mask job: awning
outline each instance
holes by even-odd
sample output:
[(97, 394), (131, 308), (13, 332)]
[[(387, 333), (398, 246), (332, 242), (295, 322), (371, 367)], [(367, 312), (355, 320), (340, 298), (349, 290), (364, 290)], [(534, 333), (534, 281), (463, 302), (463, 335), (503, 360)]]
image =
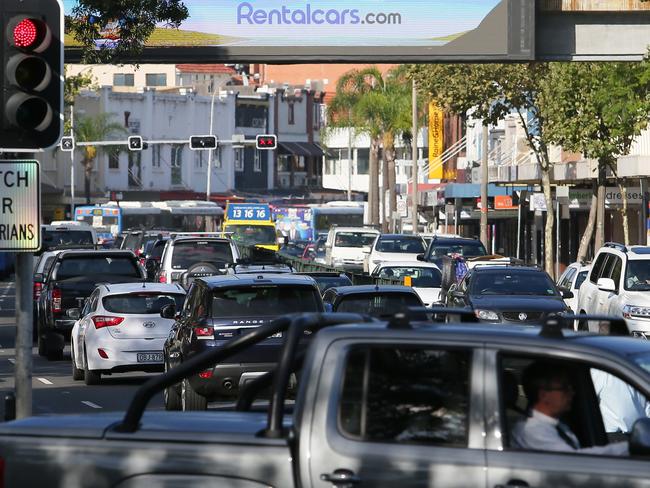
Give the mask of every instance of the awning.
[(279, 150), (279, 154), (287, 154), (308, 157), (322, 157), (326, 154), (320, 144), (304, 142), (278, 142)]

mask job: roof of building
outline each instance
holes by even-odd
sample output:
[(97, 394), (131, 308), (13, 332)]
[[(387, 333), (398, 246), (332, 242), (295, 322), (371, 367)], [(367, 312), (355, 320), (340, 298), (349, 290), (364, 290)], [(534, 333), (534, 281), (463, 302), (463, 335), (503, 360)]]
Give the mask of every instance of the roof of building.
[(216, 74), (222, 74), (235, 75), (236, 71), (232, 67), (221, 64), (176, 64), (176, 70), (182, 73), (193, 73)]

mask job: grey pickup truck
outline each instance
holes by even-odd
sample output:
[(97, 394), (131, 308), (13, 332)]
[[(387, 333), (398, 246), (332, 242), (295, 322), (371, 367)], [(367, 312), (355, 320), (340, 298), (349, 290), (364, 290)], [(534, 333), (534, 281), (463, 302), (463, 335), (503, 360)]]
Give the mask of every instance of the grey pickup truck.
[[(585, 454), (567, 447), (561, 450), (524, 450), (511, 441), (510, 433), (517, 422), (526, 422), (523, 371), (539, 362), (561, 367), (572, 380), (575, 396), (565, 421), (584, 448), (615, 442), (603, 418), (606, 413), (596, 390), (598, 372), (610, 375), (648, 399), (650, 394), (650, 342), (562, 330), (556, 322), (534, 327), (469, 324), (412, 323), (403, 313), (386, 322), (366, 322), (357, 314), (322, 314), (284, 316), (201, 354), (141, 386), (126, 413), (27, 418), (0, 426), (0, 474), (3, 487), (228, 488), (327, 488), (376, 487), (383, 488), (572, 486), (577, 487), (649, 487), (650, 419), (643, 417), (616, 434), (616, 442), (627, 442), (617, 456)], [(234, 411), (144, 412), (148, 401), (165, 388), (280, 332), (285, 342), (276, 368), (248, 384), (241, 392)], [(295, 404), (289, 401), (284, 392), (295, 374), (299, 383)], [(263, 411), (256, 411), (259, 394), (270, 390), (270, 401)], [(316, 332), (307, 349), (300, 347), (305, 331)]]

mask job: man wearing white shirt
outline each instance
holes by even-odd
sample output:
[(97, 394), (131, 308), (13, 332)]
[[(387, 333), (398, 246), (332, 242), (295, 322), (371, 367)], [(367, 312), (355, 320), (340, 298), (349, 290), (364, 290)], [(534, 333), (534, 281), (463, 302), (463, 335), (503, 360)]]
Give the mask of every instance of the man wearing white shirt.
[(561, 416), (570, 411), (575, 392), (571, 384), (568, 373), (559, 365), (549, 362), (536, 362), (527, 367), (524, 373), (523, 382), (525, 392), (528, 398), (530, 411), (527, 419), (516, 424), (511, 434), (511, 446), (518, 448), (532, 450), (567, 452), (622, 456), (629, 454), (627, 441), (601, 446), (582, 448), (578, 439), (568, 426), (560, 421)]

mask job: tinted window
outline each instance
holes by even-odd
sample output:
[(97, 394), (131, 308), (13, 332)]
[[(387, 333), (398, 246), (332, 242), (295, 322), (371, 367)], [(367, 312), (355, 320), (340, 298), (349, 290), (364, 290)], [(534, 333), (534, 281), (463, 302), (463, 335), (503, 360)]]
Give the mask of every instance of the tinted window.
[(617, 256), (612, 255), (610, 261), (611, 267), (611, 271), (609, 277), (614, 281), (616, 290), (618, 291), (620, 281), (622, 266), (622, 260)]
[(641, 290), (645, 291), (650, 290), (650, 260), (628, 260), (625, 276), (625, 289), (630, 290)]
[(402, 279), (405, 277), (411, 277), (412, 281), (411, 286), (416, 287), (422, 287), (441, 288), (441, 273), (437, 268), (417, 267), (385, 267), (380, 270), (378, 276), (381, 278), (391, 278)]
[(579, 271), (574, 287), (576, 288), (574, 289), (579, 289), (582, 284), (585, 280), (588, 274), (588, 271), (581, 271), (580, 273)]
[(608, 255), (607, 253), (601, 253), (596, 260), (592, 268), (590, 276), (590, 281), (597, 284), (597, 281), (600, 276), (601, 271), (605, 261)]
[(487, 255), (487, 253), (482, 243), (477, 241), (457, 242), (436, 242), (434, 241), (432, 245), (431, 256), (433, 258), (445, 256), (449, 256), (453, 254), (458, 254), (465, 257), (473, 257)]
[(219, 263), (233, 263), (233, 258), (230, 243), (223, 241), (190, 241), (188, 242), (178, 242), (174, 244), (172, 258), (172, 269), (186, 269), (195, 264), (200, 262)]
[(314, 210), (315, 229), (318, 231), (323, 231), (327, 232), (332, 226), (337, 225), (340, 227), (345, 226), (363, 226), (363, 213), (346, 213), (324, 214)]
[(364, 313), (379, 317), (380, 316), (391, 315), (401, 311), (407, 307), (413, 307), (422, 306), (421, 300), (413, 293), (405, 293), (393, 292), (391, 293), (379, 293), (357, 294), (348, 296), (344, 296), (337, 306), (335, 311), (339, 312)]
[(335, 241), (334, 245), (338, 247), (361, 248), (365, 246), (371, 246), (378, 234), (374, 233), (352, 232), (337, 232), (335, 235)]
[(80, 276), (88, 276), (90, 279), (94, 275), (121, 275), (141, 278), (141, 274), (134, 260), (127, 257), (80, 257), (78, 258), (68, 258), (63, 260), (60, 264), (56, 272), (56, 279), (65, 279)]
[(150, 257), (160, 259), (163, 253), (163, 251), (167, 242), (166, 240), (162, 240), (160, 241), (156, 241), (152, 248), (150, 252)]
[(138, 248), (140, 244), (142, 238), (142, 234), (131, 234), (127, 235), (122, 245), (122, 249), (127, 249), (134, 250)]
[(566, 288), (570, 288), (570, 285), (576, 272), (576, 268), (569, 268), (565, 273), (565, 274), (560, 281), (558, 285), (560, 287)]
[(175, 304), (177, 311), (182, 309), (185, 296), (181, 294), (141, 293), (130, 293), (128, 294), (107, 296), (103, 298), (102, 302), (105, 309), (109, 312), (131, 314), (159, 314), (163, 306), (171, 304)]
[(536, 295), (553, 296), (558, 294), (555, 284), (552, 281), (545, 273), (523, 273), (501, 272), (486, 272), (484, 273), (477, 273), (470, 287), (470, 293), (473, 295)]
[(376, 246), (376, 250), (380, 252), (397, 253), (415, 253), (420, 254), (425, 252), (423, 241), (419, 237), (403, 236), (397, 237), (380, 237)]
[(277, 239), (275, 227), (271, 226), (251, 225), (229, 225), (225, 227), (225, 232), (232, 233), (232, 239), (237, 242), (241, 243), (262, 244), (273, 245), (277, 244)]
[(297, 312), (316, 312), (321, 311), (320, 299), (317, 291), (313, 287), (297, 286), (254, 286), (213, 291), (212, 310), (213, 317), (274, 316)]
[(469, 380), (471, 360), (470, 352), (405, 347), (362, 347), (353, 349), (348, 356), (345, 368), (342, 391), (338, 414), (339, 425), (344, 434), (365, 441), (378, 442), (421, 443), (462, 447), (467, 446), (469, 405)]
[(60, 246), (73, 245), (87, 245), (91, 246), (95, 244), (93, 239), (93, 235), (90, 231), (78, 230), (54, 231), (56, 230), (45, 230), (42, 237), (43, 243), (43, 249), (52, 248)]

